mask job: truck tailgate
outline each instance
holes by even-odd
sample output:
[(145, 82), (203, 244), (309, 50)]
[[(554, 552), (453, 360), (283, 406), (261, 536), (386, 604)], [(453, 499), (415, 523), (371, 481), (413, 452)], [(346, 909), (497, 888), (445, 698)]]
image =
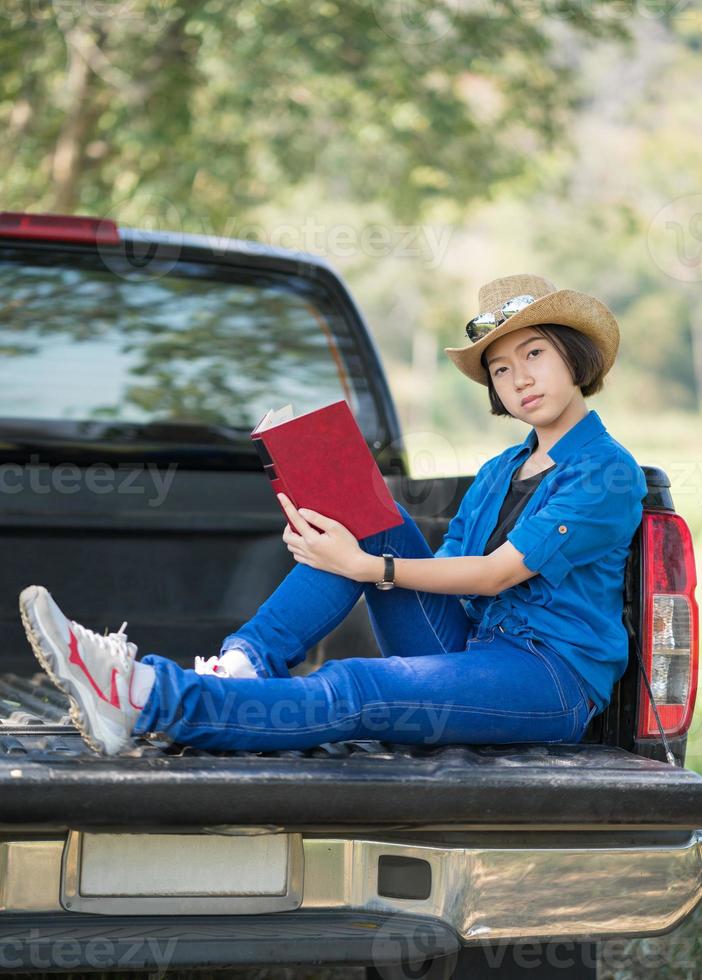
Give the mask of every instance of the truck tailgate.
[(89, 827), (162, 825), (165, 813), (171, 826), (215, 826), (241, 823), (280, 826), (283, 813), (286, 828), (326, 827), (511, 826), (630, 826), (634, 828), (702, 828), (702, 775), (609, 746), (589, 744), (458, 745), (417, 747), (379, 741), (345, 741), (301, 751), (211, 753), (197, 749), (140, 743), (129, 756), (99, 757), (88, 748), (66, 718), (66, 701), (41, 673), (32, 679), (0, 675), (0, 823), (60, 827)]

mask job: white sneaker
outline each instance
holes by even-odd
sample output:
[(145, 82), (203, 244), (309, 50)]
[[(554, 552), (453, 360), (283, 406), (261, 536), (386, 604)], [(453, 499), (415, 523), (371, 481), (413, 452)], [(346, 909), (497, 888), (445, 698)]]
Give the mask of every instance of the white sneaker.
[(102, 636), (65, 617), (45, 587), (33, 585), (23, 590), (19, 600), (22, 623), (35, 656), (53, 681), (69, 697), (71, 718), (85, 740), (94, 750), (107, 755), (117, 754), (132, 744), (131, 733), (141, 708), (134, 704), (131, 696), (136, 645), (127, 641), (125, 621), (116, 633)]
[(259, 677), (244, 650), (234, 648), (227, 651), (220, 656), (211, 656), (207, 660), (203, 657), (196, 656), (194, 666), (196, 673), (201, 674), (212, 674), (224, 678)]

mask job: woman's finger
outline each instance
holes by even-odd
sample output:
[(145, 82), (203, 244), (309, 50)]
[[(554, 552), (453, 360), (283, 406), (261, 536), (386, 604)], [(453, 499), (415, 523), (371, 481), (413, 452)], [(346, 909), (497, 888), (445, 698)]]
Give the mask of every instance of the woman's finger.
[(277, 496), (281, 504), (290, 523), (298, 533), (302, 535), (311, 531), (310, 526), (300, 514), (286, 495), (278, 492)]
[(310, 509), (305, 508), (301, 508), (298, 512), (304, 519), (312, 521), (314, 525), (324, 531), (330, 530), (339, 526), (339, 522), (335, 520)]

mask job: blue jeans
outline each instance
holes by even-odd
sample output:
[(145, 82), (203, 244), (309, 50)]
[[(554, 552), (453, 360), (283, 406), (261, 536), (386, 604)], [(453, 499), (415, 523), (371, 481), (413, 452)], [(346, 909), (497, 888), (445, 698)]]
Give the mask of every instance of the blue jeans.
[[(215, 750), (247, 750), (306, 749), (322, 743), (351, 739), (372, 739), (427, 746), (455, 743), (579, 742), (595, 710), (573, 669), (541, 641), (505, 633), (500, 626), (482, 630), (468, 616), (458, 596), (396, 588), (388, 591), (298, 563), (248, 622), (224, 640), (223, 647), (238, 646), (249, 654), (259, 677), (226, 679), (198, 674), (158, 655), (143, 658), (155, 668), (156, 680), (134, 730), (135, 734), (158, 733), (175, 742)], [(382, 656), (330, 660), (307, 676), (291, 677), (288, 669), (303, 660), (308, 650), (346, 618), (362, 594)], [(368, 554), (390, 553), (405, 558), (433, 558), (433, 554), (414, 520), (400, 504), (403, 524), (358, 541)]]

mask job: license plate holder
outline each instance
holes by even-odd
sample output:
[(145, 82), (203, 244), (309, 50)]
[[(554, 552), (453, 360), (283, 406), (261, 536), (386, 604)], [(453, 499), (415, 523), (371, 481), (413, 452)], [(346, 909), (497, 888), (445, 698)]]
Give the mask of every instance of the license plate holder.
[(123, 834), (70, 831), (64, 848), (61, 879), (61, 904), (69, 911), (135, 915), (260, 914), (295, 909), (302, 903), (304, 856), (302, 834), (182, 834)]

